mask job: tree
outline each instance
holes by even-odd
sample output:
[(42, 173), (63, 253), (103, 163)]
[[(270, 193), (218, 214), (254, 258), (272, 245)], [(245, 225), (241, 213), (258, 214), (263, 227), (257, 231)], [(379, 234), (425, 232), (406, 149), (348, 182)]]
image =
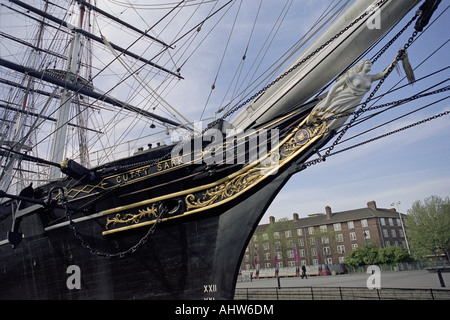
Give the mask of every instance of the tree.
[(353, 266), (370, 265), (379, 263), (378, 258), (378, 252), (379, 248), (374, 244), (368, 243), (363, 246), (356, 248), (349, 253), (346, 257), (345, 260), (348, 265)]
[(383, 248), (379, 248), (374, 244), (368, 243), (362, 247), (356, 248), (346, 256), (346, 263), (351, 266), (371, 265), (376, 264), (388, 264), (393, 263), (406, 262), (411, 261), (411, 258), (407, 251), (401, 248), (392, 246), (387, 247)]
[(449, 261), (450, 243), (450, 197), (442, 198), (436, 195), (433, 195), (427, 198), (422, 203), (419, 199), (413, 203), (412, 208), (408, 210), (408, 215), (406, 223), (409, 241), (415, 252), (421, 256), (431, 254), (444, 253), (446, 261)]
[(398, 247), (390, 246), (378, 250), (378, 262), (381, 263), (393, 263), (406, 262), (411, 261), (411, 257), (410, 256), (406, 250)]

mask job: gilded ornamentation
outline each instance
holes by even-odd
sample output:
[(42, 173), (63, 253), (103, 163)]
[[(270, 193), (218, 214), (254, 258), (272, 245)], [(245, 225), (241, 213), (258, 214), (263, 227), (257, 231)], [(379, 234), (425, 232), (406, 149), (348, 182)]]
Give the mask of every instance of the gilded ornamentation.
[(187, 207), (187, 211), (195, 209), (200, 209), (235, 196), (256, 184), (276, 170), (282, 165), (290, 160), (292, 155), (308, 143), (316, 136), (325, 133), (328, 127), (324, 121), (319, 125), (313, 125), (307, 129), (298, 127), (278, 146), (279, 152), (274, 150), (268, 154), (268, 156), (262, 159), (254, 166), (249, 166), (249, 169), (230, 179), (212, 188), (208, 189), (201, 194), (188, 194), (185, 199)]
[(139, 223), (142, 218), (149, 217), (157, 217), (157, 211), (158, 211), (154, 204), (153, 204), (151, 208), (147, 207), (146, 209), (140, 209), (138, 214), (126, 214), (122, 219), (121, 214), (115, 214), (117, 215), (113, 218), (107, 218), (107, 222), (105, 228), (108, 229), (111, 222), (115, 227), (116, 223), (123, 224), (127, 224), (131, 223), (135, 224)]

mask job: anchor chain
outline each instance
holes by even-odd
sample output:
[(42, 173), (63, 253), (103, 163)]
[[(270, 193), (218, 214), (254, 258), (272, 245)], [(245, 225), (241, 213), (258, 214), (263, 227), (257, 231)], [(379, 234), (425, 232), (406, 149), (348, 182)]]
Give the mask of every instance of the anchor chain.
[(65, 215), (69, 222), (69, 226), (74, 233), (75, 238), (76, 238), (80, 241), (82, 246), (87, 249), (93, 254), (107, 259), (116, 258), (122, 258), (137, 251), (140, 247), (146, 243), (150, 237), (156, 230), (156, 228), (162, 220), (164, 215), (168, 212), (168, 208), (161, 204), (159, 207), (159, 213), (154, 223), (147, 232), (137, 243), (126, 250), (120, 252), (114, 253), (107, 252), (96, 248), (93, 248), (85, 238), (81, 235), (72, 219), (71, 214), (71, 210), (69, 210), (67, 197), (65, 195), (64, 188), (60, 187), (55, 187), (57, 188), (52, 189), (51, 193), (56, 190), (59, 190), (61, 196), (62, 204), (65, 210)]
[[(402, 59), (406, 52), (406, 50), (413, 42), (418, 33), (417, 31), (414, 31), (409, 39), (405, 45), (399, 49), (398, 53), (395, 60), (388, 68), (384, 76), (379, 81), (375, 87), (358, 110), (352, 113), (353, 117), (346, 125), (342, 130), (331, 146), (327, 149), (324, 155), (317, 158), (304, 163), (299, 166), (299, 170), (303, 170), (310, 166), (314, 165), (318, 163), (326, 161), (326, 158), (331, 155), (331, 153), (335, 147), (340, 141), (348, 130), (361, 114), (367, 111), (366, 108), (368, 104), (373, 98), (375, 94), (379, 89), (386, 79), (394, 69), (397, 63)], [(415, 15), (407, 24), (409, 27), (411, 24), (421, 13), (420, 11), (417, 11)], [(383, 48), (381, 53), (384, 53), (388, 47), (393, 43), (392, 39), (389, 43), (389, 46), (386, 46)], [(393, 38), (397, 39), (400, 34), (404, 32), (405, 28), (404, 28)], [(373, 63), (380, 57), (380, 53), (374, 57)]]

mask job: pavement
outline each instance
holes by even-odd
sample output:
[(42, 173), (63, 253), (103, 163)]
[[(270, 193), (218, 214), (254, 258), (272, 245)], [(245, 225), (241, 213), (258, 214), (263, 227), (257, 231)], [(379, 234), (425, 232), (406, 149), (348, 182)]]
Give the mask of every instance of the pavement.
[[(431, 273), (425, 270), (415, 270), (413, 271), (381, 271), (379, 280), (381, 289), (386, 288), (429, 289), (445, 289), (450, 290), (450, 272), (445, 272), (441, 273), (444, 283), (446, 287), (442, 287), (437, 273)], [(280, 278), (280, 282), (281, 288), (286, 287), (367, 287), (367, 281), (372, 274), (367, 273), (354, 273), (347, 274), (324, 276), (311, 276), (307, 279), (295, 278)], [(251, 282), (238, 282), (235, 288), (259, 288), (278, 287), (277, 278), (270, 278), (268, 279), (255, 279)]]

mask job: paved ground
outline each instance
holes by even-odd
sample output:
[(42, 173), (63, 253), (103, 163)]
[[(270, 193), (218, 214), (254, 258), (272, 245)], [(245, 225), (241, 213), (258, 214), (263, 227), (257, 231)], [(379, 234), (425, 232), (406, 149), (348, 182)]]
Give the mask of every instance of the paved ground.
[[(446, 287), (442, 288), (439, 281), (437, 273), (430, 273), (425, 270), (416, 270), (412, 271), (389, 272), (387, 271), (381, 272), (381, 288), (420, 288), (446, 289), (450, 290), (450, 272), (441, 273)], [(332, 276), (308, 277), (308, 279), (294, 278), (280, 278), (281, 287), (366, 287), (366, 283), (371, 274), (358, 273), (339, 275)], [(270, 279), (255, 279), (251, 282), (238, 282), (236, 288), (252, 288), (277, 287), (277, 279), (274, 278)]]

